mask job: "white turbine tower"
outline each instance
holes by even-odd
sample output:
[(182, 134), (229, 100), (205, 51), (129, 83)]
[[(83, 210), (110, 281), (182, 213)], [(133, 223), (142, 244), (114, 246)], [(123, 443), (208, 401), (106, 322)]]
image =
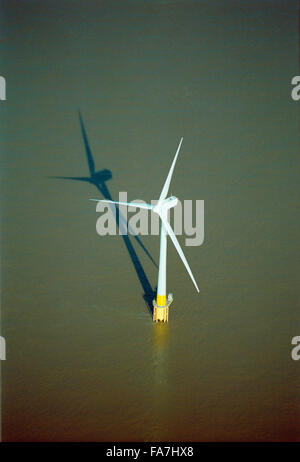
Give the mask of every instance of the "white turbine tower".
[(169, 235), (195, 286), (199, 293), (199, 289), (191, 270), (175, 234), (168, 221), (168, 210), (177, 205), (178, 199), (174, 196), (167, 197), (171, 180), (178, 155), (182, 144), (183, 138), (181, 138), (180, 142), (166, 180), (161, 193), (157, 204), (153, 206), (149, 204), (130, 202), (132, 203), (95, 199), (89, 199), (94, 201), (117, 204), (146, 209), (158, 214), (161, 220), (160, 245), (160, 252), (159, 263), (158, 280), (156, 301), (153, 301), (154, 308), (153, 315), (153, 321), (158, 322), (156, 321), (168, 322), (168, 317), (169, 307), (173, 299), (172, 294), (166, 295), (166, 270), (167, 248), (167, 236)]

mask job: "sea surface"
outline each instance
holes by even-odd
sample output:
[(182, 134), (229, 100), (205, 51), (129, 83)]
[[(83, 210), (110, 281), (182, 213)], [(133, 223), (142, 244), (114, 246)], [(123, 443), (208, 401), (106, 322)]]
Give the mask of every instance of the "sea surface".
[[(291, 359), (292, 337), (300, 335), (299, 316), (300, 275), (299, 246), (300, 229), (299, 200), (299, 103), (291, 99), (291, 78), (298, 73), (298, 2), (193, 0), (35, 1), (1, 1), (1, 73), (7, 81), (7, 100), (0, 102), (1, 175), (1, 334), (6, 338), (7, 360), (2, 362), (2, 440), (8, 441), (300, 441), (299, 363)], [(159, 236), (98, 236), (96, 204), (88, 198), (117, 198), (120, 191), (127, 192), (128, 200), (139, 199), (150, 201), (158, 198), (182, 135), (184, 139), (169, 191), (180, 199), (204, 200), (204, 243), (199, 246), (185, 246), (185, 236), (178, 237), (201, 291), (198, 295), (172, 243), (168, 242), (167, 288), (174, 296), (168, 325), (153, 325), (149, 306), (156, 287), (159, 252)]]

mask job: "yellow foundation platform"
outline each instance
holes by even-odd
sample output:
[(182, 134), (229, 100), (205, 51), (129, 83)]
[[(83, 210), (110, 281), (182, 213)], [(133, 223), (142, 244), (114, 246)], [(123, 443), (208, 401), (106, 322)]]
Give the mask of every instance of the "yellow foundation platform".
[(173, 300), (173, 295), (169, 294), (166, 300), (164, 305), (158, 305), (156, 301), (157, 300), (153, 300), (153, 322), (162, 322), (167, 323), (169, 318), (169, 307), (171, 304)]

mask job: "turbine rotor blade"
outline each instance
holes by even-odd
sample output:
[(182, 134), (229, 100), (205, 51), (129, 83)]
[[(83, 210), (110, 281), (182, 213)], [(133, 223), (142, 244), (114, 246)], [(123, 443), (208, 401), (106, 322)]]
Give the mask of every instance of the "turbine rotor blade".
[(159, 202), (166, 198), (168, 193), (169, 188), (173, 173), (176, 162), (181, 146), (183, 139), (182, 137), (181, 139), (178, 147), (173, 161), (166, 180), (162, 190), (159, 198)]
[(90, 199), (88, 200), (94, 201), (108, 203), (116, 204), (120, 205), (124, 205), (126, 206), (140, 208), (150, 210), (154, 209), (153, 208), (153, 206), (149, 204), (139, 203), (132, 203), (115, 201), (107, 200), (94, 199)]
[(173, 230), (170, 225), (166, 219), (166, 218), (161, 215), (160, 216), (164, 226), (172, 241), (177, 251), (187, 270), (187, 271), (191, 278), (195, 286), (197, 291), (199, 292), (199, 289), (197, 284), (195, 280), (189, 265), (186, 259), (179, 243)]

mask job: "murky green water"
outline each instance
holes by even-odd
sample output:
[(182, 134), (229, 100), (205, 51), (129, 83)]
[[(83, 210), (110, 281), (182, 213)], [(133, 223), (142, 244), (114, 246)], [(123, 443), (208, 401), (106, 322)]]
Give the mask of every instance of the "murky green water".
[[(244, 1), (122, 1), (2, 2), (2, 73), (7, 79), (7, 102), (0, 102), (2, 159), (1, 187), (2, 281), (2, 332), (7, 342), (7, 360), (2, 363), (2, 436), (5, 441), (146, 441), (299, 440), (299, 363), (291, 359), (291, 338), (299, 334), (299, 158), (298, 119), (299, 104), (290, 98), (291, 78), (298, 73), (298, 41), (297, 2)], [(99, 189), (117, 199), (119, 191), (127, 191), (129, 200), (138, 198), (150, 201), (158, 196), (181, 135), (184, 141), (170, 191), (181, 199), (205, 199), (205, 243), (199, 247), (185, 247), (185, 252), (201, 290), (198, 296), (174, 249), (168, 245), (168, 288), (174, 295), (168, 326), (153, 326), (143, 295), (147, 287), (155, 288), (158, 271), (134, 238), (99, 237), (94, 229), (98, 215), (89, 197), (102, 197)], [(87, 148), (95, 164), (95, 172), (110, 169), (113, 178), (105, 182), (100, 174), (92, 182), (55, 179), (50, 176), (88, 177)], [(140, 238), (157, 262), (159, 241), (155, 235)], [(86, 137), (85, 144), (77, 113), (80, 107)]]

